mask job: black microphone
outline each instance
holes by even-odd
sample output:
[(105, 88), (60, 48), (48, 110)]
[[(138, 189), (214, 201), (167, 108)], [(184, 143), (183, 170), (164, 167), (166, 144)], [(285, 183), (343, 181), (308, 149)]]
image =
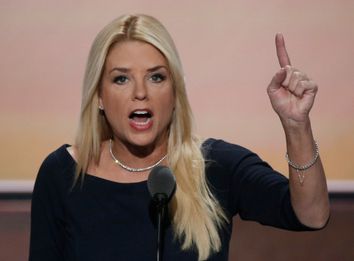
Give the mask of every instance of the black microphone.
[(149, 175), (147, 182), (148, 189), (151, 196), (157, 205), (158, 207), (162, 207), (168, 203), (172, 197), (175, 191), (176, 185), (176, 181), (174, 176), (169, 168), (165, 166), (157, 166), (152, 169)]
[(172, 197), (175, 191), (176, 187), (176, 181), (174, 176), (169, 168), (165, 166), (157, 166), (152, 169), (149, 175), (147, 182), (148, 189), (153, 200), (157, 208), (158, 213), (157, 218), (157, 253), (156, 260), (158, 261), (162, 260), (162, 250), (161, 229), (162, 221), (164, 217), (165, 208)]

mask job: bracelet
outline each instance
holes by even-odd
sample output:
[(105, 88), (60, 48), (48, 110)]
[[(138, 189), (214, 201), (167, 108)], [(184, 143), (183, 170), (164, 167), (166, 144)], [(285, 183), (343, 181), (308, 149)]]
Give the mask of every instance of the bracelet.
[(285, 156), (287, 161), (289, 165), (297, 171), (299, 179), (301, 185), (303, 185), (304, 179), (304, 171), (310, 168), (315, 164), (318, 159), (319, 155), (319, 148), (317, 143), (314, 139), (315, 151), (314, 156), (312, 160), (308, 163), (304, 165), (300, 165), (293, 162), (289, 159), (289, 156), (287, 152)]

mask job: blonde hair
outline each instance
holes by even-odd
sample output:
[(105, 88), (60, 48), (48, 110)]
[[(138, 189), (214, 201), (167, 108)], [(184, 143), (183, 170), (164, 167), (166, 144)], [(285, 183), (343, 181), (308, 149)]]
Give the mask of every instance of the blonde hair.
[(194, 135), (192, 129), (193, 122), (191, 108), (187, 98), (181, 63), (172, 39), (167, 31), (161, 23), (153, 17), (145, 15), (124, 15), (111, 22), (96, 37), (90, 51), (84, 78), (80, 122), (75, 144), (78, 150), (77, 161), (76, 182), (79, 176), (83, 177), (91, 161), (98, 163), (99, 159), (101, 142), (112, 136), (112, 131), (104, 116), (100, 115), (98, 108), (99, 104), (99, 85), (107, 54), (112, 45), (120, 41), (135, 40), (141, 41), (151, 44), (163, 54), (168, 64), (172, 79), (176, 103), (170, 128), (168, 143), (168, 158), (169, 166), (175, 175), (177, 183), (177, 189), (170, 206), (172, 214), (172, 221), (176, 237), (182, 242), (182, 249), (185, 250), (194, 247), (198, 250), (199, 260), (206, 260), (211, 253), (219, 251), (221, 246), (221, 241), (218, 231), (227, 219), (218, 202), (209, 189), (205, 175), (205, 165), (203, 155), (201, 151), (201, 140)]

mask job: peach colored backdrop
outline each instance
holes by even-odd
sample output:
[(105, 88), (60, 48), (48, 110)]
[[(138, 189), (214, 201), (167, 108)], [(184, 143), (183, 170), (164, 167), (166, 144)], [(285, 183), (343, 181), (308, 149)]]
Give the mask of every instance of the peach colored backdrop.
[(266, 92), (266, 87), (273, 74), (278, 68), (274, 44), (274, 34), (279, 31), (283, 32), (293, 64), (308, 73), (319, 84), (320, 90), (311, 115), (315, 134), (320, 146), (320, 151), (329, 179), (354, 179), (354, 1), (319, 0), (309, 1), (302, 0), (294, 1), (275, 0), (267, 1), (211, 1), (116, 1), (35, 1), (1, 0), (0, 5), (0, 123), (0, 180), (23, 179), (33, 180), (44, 157), (63, 143), (71, 143), (76, 129), (80, 103), (81, 84), (86, 60), (90, 45), (98, 31), (111, 20), (124, 13), (146, 13), (155, 16), (164, 23), (174, 38), (184, 65), (190, 101), (194, 110), (198, 132), (205, 137), (218, 137), (247, 147), (255, 151), (279, 170), (286, 172), (287, 167), (284, 157), (285, 147), (284, 136), (278, 118), (272, 110)]

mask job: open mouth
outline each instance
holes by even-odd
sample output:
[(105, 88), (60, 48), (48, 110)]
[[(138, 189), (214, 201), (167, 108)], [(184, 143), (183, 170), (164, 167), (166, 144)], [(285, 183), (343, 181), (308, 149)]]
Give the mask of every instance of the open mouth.
[(135, 110), (129, 115), (129, 119), (136, 125), (145, 125), (149, 123), (152, 117), (152, 113), (148, 110)]

